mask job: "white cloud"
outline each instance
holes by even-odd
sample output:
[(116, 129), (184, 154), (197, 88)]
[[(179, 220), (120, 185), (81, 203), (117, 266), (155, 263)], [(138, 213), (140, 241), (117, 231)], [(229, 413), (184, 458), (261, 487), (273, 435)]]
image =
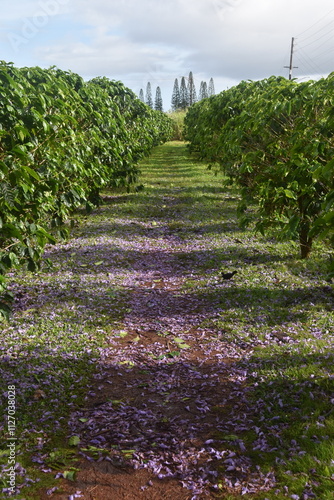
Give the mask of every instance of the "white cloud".
[[(136, 0), (123, 0), (112, 2), (101, 0), (73, 0), (73, 16), (92, 28), (91, 47), (95, 50), (97, 59), (101, 59), (101, 54), (115, 54), (115, 65), (123, 71), (133, 73), (141, 63), (143, 68), (155, 64), (163, 64), (166, 70), (174, 64), (176, 70), (191, 68), (195, 71), (213, 72), (218, 75), (237, 79), (269, 76), (274, 73), (284, 73), (283, 66), (288, 63), (289, 49), (291, 37), (312, 24), (322, 14), (331, 9), (331, 0), (319, 0), (316, 5), (313, 0), (211, 0), (194, 0), (190, 2), (186, 0), (148, 0), (140, 2)], [(119, 35), (118, 43), (123, 49), (115, 49), (112, 34)], [(126, 59), (120, 66), (119, 53)], [(324, 72), (332, 70), (327, 64), (323, 69)]]
[(49, 10), (49, 16), (22, 45), (19, 51), (13, 51), (13, 45), (2, 58), (23, 64), (46, 66), (54, 65), (77, 72), (86, 78), (101, 75), (122, 80), (137, 91), (149, 81), (154, 85), (172, 88), (175, 77), (186, 76), (191, 69), (198, 81), (215, 77), (217, 91), (243, 79), (257, 79), (277, 74), (288, 75), (284, 66), (289, 63), (291, 37), (296, 36), (295, 54), (297, 69), (294, 76), (309, 74), (326, 74), (333, 70), (332, 58), (334, 50), (334, 11), (331, 0), (235, 0), (140, 0), (49, 0), (16, 0), (15, 4), (9, 4), (2, 17), (1, 37), (3, 41), (10, 32), (21, 36), (25, 22), (36, 22), (36, 13)]
[(14, 2), (7, 2), (6, 7), (1, 14), (1, 19), (2, 23), (6, 22), (21, 23), (27, 18), (31, 19), (40, 14), (45, 13), (50, 16), (58, 15), (68, 11), (68, 8), (71, 0), (17, 0)]

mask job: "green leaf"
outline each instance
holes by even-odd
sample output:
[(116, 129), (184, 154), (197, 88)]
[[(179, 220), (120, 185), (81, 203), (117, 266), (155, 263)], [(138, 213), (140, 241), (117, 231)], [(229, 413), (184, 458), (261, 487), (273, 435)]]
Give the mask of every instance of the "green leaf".
[(64, 471), (63, 473), (63, 477), (68, 480), (71, 481), (75, 481), (75, 477), (76, 471)]
[[(180, 351), (171, 351), (167, 353), (167, 357), (173, 358), (176, 357), (180, 356)], [(164, 357), (166, 356), (161, 356)]]
[(124, 361), (120, 362), (120, 365), (127, 365), (131, 367), (134, 367), (135, 365), (135, 363), (131, 361), (127, 360), (128, 361)]
[(28, 134), (28, 130), (25, 128), (19, 125), (18, 124), (15, 128), (15, 131), (18, 137), (21, 141), (25, 141), (24, 140)]
[(238, 440), (239, 438), (238, 436), (231, 434), (227, 434), (222, 437), (223, 440), (234, 441)]
[(182, 349), (186, 349), (191, 347), (190, 345), (186, 344), (184, 340), (183, 339), (178, 337), (174, 337), (174, 341), (177, 343), (179, 348)]
[(71, 446), (77, 446), (80, 442), (80, 437), (78, 436), (73, 436), (68, 440), (68, 444)]
[(121, 450), (121, 451), (125, 458), (132, 458), (133, 454), (136, 453), (136, 450)]
[(28, 174), (36, 180), (39, 181), (40, 179), (40, 177), (38, 173), (29, 167), (25, 165), (25, 166), (21, 167), (27, 172), (28, 172)]
[(25, 147), (25, 146), (16, 144), (11, 151), (20, 157), (24, 159), (27, 157), (27, 151)]
[(296, 195), (291, 190), (287, 189), (285, 189), (284, 192), (286, 197), (292, 199), (297, 199)]
[(7, 237), (11, 237), (19, 239), (21, 242), (23, 238), (22, 231), (17, 227), (13, 224), (5, 224), (3, 227), (3, 234)]

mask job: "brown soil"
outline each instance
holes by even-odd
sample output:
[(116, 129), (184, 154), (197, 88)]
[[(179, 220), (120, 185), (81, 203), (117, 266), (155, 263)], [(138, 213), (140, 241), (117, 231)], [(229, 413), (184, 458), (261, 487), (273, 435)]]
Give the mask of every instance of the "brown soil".
[(108, 462), (104, 462), (91, 464), (87, 462), (83, 461), (79, 466), (81, 470), (77, 475), (75, 483), (63, 480), (59, 488), (63, 493), (54, 493), (51, 496), (42, 491), (40, 498), (42, 500), (68, 500), (71, 495), (79, 494), (77, 498), (84, 500), (136, 500), (139, 498), (143, 500), (191, 500), (191, 495), (177, 481), (168, 479), (160, 480), (155, 477), (148, 470), (134, 470), (130, 468), (124, 468), (118, 467)]

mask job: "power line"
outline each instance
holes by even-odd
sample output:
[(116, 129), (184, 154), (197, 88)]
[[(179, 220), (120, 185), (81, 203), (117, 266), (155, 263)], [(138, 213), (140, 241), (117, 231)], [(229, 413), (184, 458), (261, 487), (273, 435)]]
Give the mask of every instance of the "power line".
[[(328, 15), (334, 12), (334, 9), (331, 9), (326, 15), (321, 18), (308, 28), (302, 32), (297, 35), (298, 38), (302, 37), (302, 35), (311, 29), (320, 22), (324, 19), (328, 17)], [(312, 36), (311, 34), (310, 36)]]
[(298, 36), (298, 39), (301, 39), (305, 41), (309, 40), (311, 38), (321, 32), (327, 27), (332, 25), (333, 24), (333, 20), (330, 21), (330, 22), (315, 32), (311, 34), (305, 38), (301, 37), (303, 36)]
[(296, 49), (296, 59), (301, 63), (301, 67), (307, 66), (305, 67), (314, 73), (315, 72), (320, 74), (323, 72), (321, 68), (309, 57), (307, 53), (305, 53), (302, 49), (298, 49), (297, 51)]
[[(317, 42), (328, 35), (329, 34), (334, 32), (334, 26), (331, 30), (326, 32), (322, 35), (316, 39), (308, 43), (303, 45), (303, 47), (307, 47)], [(334, 21), (330, 21), (332, 22), (329, 24), (333, 25), (334, 23)], [(306, 38), (308, 39), (312, 38), (310, 37)]]
[(333, 29), (333, 33), (330, 38), (326, 40), (315, 48), (314, 50), (316, 50), (323, 46), (332, 39), (334, 38), (334, 31)]
[[(334, 20), (333, 15), (329, 21), (329, 15), (333, 13), (334, 9), (328, 12), (328, 13), (302, 32), (296, 37), (297, 41), (292, 49), (294, 57), (295, 57), (299, 64), (299, 68), (308, 70), (315, 74), (329, 74), (331, 65), (334, 71), (334, 61), (329, 60), (328, 56), (334, 49), (334, 45), (333, 41), (334, 37)], [(289, 78), (290, 78), (292, 67), (290, 68)]]

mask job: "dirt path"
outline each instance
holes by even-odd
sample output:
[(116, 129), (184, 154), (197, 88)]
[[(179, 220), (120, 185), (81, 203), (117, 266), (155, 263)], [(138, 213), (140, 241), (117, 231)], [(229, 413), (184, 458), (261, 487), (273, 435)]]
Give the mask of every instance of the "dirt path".
[[(161, 188), (160, 197), (140, 197), (137, 211), (127, 205), (130, 196), (110, 198), (99, 211), (99, 223), (92, 217), (88, 231), (95, 236), (94, 249), (85, 247), (86, 256), (92, 250), (96, 262), (106, 262), (107, 285), (125, 310), (122, 321), (104, 332), (108, 343), (100, 351), (100, 360), (94, 382), (87, 395), (85, 407), (72, 413), (70, 423), (70, 436), (79, 436), (82, 460), (75, 481), (63, 481), (62, 488), (44, 492), (40, 498), (59, 500), (78, 498), (93, 500), (115, 499), (176, 500), (215, 498), (219, 492), (235, 494), (264, 490), (274, 485), (274, 478), (253, 467), (240, 434), (252, 425), (247, 393), (247, 372), (240, 361), (250, 355), (249, 347), (224, 340), (224, 332), (206, 326), (207, 320), (224, 314), (213, 297), (216, 289), (233, 286), (233, 282), (219, 280), (203, 281), (205, 261), (211, 258), (217, 246), (217, 239), (206, 238), (206, 227), (193, 218), (195, 207), (187, 201), (187, 190), (177, 183), (177, 179), (193, 173), (185, 166), (183, 145), (174, 145), (175, 164), (172, 171), (164, 171), (164, 160), (160, 153), (151, 159), (150, 170), (156, 165), (155, 177), (148, 180), (157, 191)], [(71, 242), (71, 250), (80, 251), (80, 236)], [(220, 245), (224, 245), (223, 229), (228, 221), (221, 220), (221, 229)], [(106, 223), (112, 212), (113, 219)]]

